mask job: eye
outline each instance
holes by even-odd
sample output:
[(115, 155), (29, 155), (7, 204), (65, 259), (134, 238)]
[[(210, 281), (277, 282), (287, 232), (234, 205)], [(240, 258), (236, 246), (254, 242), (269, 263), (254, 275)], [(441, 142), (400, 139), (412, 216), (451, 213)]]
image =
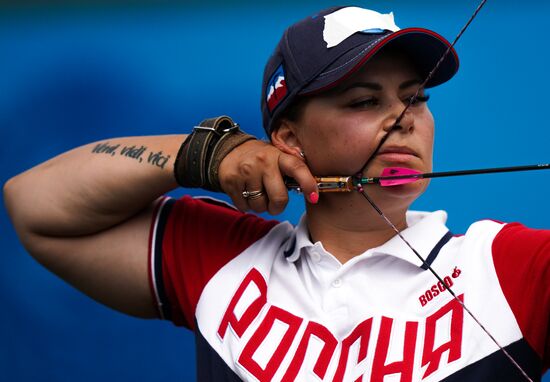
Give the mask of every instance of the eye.
[(374, 97), (370, 97), (368, 98), (367, 98), (352, 102), (350, 105), (351, 108), (365, 108), (377, 106), (379, 105), (379, 101), (378, 98)]
[(430, 96), (427, 94), (420, 94), (415, 98), (414, 102), (411, 102), (412, 98), (413, 100), (414, 95), (412, 95), (408, 97), (405, 98), (403, 102), (406, 104), (412, 103), (410, 104), (413, 105), (425, 103), (430, 99)]

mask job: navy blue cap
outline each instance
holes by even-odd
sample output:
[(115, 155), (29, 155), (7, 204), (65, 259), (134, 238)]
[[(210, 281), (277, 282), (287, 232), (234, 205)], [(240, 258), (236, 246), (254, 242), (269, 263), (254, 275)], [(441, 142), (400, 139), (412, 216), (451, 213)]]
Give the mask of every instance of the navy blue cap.
[[(422, 28), (399, 29), (393, 22), (393, 14), (382, 15), (370, 10), (353, 7), (334, 7), (319, 12), (296, 23), (287, 28), (265, 67), (262, 86), (261, 105), (264, 128), (269, 137), (272, 130), (272, 124), (295, 99), (299, 95), (307, 95), (321, 92), (335, 86), (365, 64), (372, 56), (387, 46), (395, 47), (409, 56), (422, 78), (426, 78), (449, 47), (450, 43), (440, 35), (430, 30)], [(425, 87), (431, 87), (444, 83), (454, 76), (458, 69), (459, 63), (456, 51), (452, 49)], [(367, 29), (354, 30), (362, 27), (367, 24)]]

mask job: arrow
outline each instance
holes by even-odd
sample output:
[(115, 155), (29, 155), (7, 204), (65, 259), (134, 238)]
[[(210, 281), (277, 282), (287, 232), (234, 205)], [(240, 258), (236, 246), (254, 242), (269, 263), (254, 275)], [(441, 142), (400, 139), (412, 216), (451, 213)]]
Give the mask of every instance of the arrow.
[[(391, 186), (401, 185), (414, 182), (421, 179), (481, 174), (538, 170), (550, 169), (550, 164), (537, 164), (535, 165), (529, 165), (509, 167), (477, 169), (426, 173), (422, 173), (416, 170), (398, 167), (389, 167), (384, 169), (379, 177), (365, 177), (360, 179), (350, 176), (338, 176), (316, 177), (317, 184), (320, 192), (350, 192), (358, 189), (361, 185), (378, 184), (384, 187)], [(289, 177), (285, 177), (285, 185), (290, 190), (301, 192), (301, 188), (297, 181)]]
[(538, 164), (534, 165), (516, 166), (510, 167), (492, 168), (465, 170), (438, 172), (426, 173), (422, 173), (416, 170), (406, 168), (394, 167), (384, 168), (380, 177), (361, 178), (358, 182), (360, 184), (379, 184), (383, 187), (401, 185), (411, 183), (422, 179), (468, 175), (481, 174), (524, 171), (550, 169), (550, 164)]

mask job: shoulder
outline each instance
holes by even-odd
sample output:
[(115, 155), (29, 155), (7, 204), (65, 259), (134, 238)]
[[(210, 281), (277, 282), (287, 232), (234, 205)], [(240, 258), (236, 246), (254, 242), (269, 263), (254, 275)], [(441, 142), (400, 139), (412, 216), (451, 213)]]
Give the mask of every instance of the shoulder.
[[(288, 224), (282, 224), (274, 220), (268, 220), (258, 216), (241, 212), (225, 202), (210, 198), (195, 198), (187, 196), (180, 199), (165, 198), (159, 200), (150, 236), (150, 280), (157, 302), (161, 316), (188, 327), (194, 327), (194, 316), (195, 308), (204, 288), (219, 271), (230, 262), (239, 257), (251, 247), (265, 248), (265, 243), (275, 244), (284, 242), (289, 233)], [(268, 257), (269, 251), (252, 251)]]
[(159, 203), (157, 215), (159, 219), (164, 218), (167, 223), (178, 225), (184, 224), (190, 226), (187, 228), (205, 228), (213, 234), (217, 232), (216, 229), (233, 230), (237, 230), (248, 229), (265, 233), (279, 223), (278, 221), (265, 219), (257, 215), (242, 212), (238, 210), (233, 206), (225, 201), (209, 197), (195, 197), (185, 196), (179, 199), (175, 199), (167, 197), (161, 199)]
[(537, 261), (550, 262), (550, 230), (538, 229), (529, 228), (519, 222), (509, 223), (494, 220), (484, 219), (471, 224), (465, 234), (456, 236), (461, 237), (462, 245), (470, 249), (478, 249), (483, 251), (491, 256), (495, 262), (502, 261), (509, 263), (515, 261), (523, 261), (530, 262)]
[(534, 229), (517, 222), (509, 223), (493, 220), (486, 219), (473, 223), (464, 235), (466, 239), (490, 241), (493, 254), (497, 253), (516, 252), (531, 253), (536, 252), (542, 255), (550, 256), (550, 230), (542, 229)]

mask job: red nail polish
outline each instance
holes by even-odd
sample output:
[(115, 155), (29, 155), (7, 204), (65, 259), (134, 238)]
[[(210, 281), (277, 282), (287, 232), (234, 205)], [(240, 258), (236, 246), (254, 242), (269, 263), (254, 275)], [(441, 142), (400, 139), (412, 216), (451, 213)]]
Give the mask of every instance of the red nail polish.
[(309, 196), (310, 202), (313, 204), (317, 204), (319, 199), (319, 197), (318, 193), (314, 192), (311, 192)]

